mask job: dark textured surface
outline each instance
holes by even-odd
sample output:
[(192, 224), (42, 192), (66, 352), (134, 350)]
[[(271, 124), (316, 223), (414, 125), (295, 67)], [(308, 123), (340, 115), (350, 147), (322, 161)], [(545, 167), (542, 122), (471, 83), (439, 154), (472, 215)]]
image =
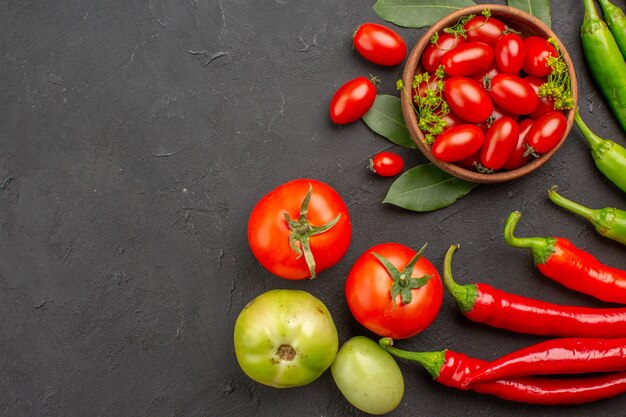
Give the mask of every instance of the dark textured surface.
[[(395, 148), (360, 122), (342, 128), (330, 125), (326, 108), (335, 88), (356, 75), (378, 74), (383, 80), (381, 91), (391, 93), (402, 68), (382, 69), (364, 61), (351, 49), (350, 34), (361, 21), (379, 21), (368, 2), (353, 0), (330, 1), (168, 0), (63, 0), (54, 2), (0, 1), (0, 115), (0, 416), (362, 416), (341, 397), (328, 372), (310, 386), (285, 391), (252, 383), (239, 369), (232, 349), (232, 330), (237, 314), (248, 300), (271, 288), (301, 288), (321, 298), (333, 313), (342, 342), (357, 334), (371, 335), (352, 319), (343, 298), (343, 283), (352, 263), (369, 245), (395, 240), (417, 248), (428, 241), (427, 257), (439, 266), (450, 243), (462, 243), (453, 268), (459, 281), (482, 280), (511, 291), (558, 302), (600, 305), (544, 279), (533, 267), (529, 254), (506, 246), (501, 238), (503, 221), (512, 209), (524, 212), (517, 234), (564, 235), (608, 263), (625, 269), (624, 248), (597, 235), (587, 223), (549, 204), (544, 192), (556, 183), (564, 195), (591, 206), (626, 206), (626, 197), (596, 171), (580, 134), (575, 128), (561, 151), (539, 171), (513, 183), (481, 186), (452, 206), (426, 215), (407, 212), (380, 204), (392, 180), (374, 177), (366, 168), (368, 157), (389, 147), (403, 154), (410, 166), (425, 161), (417, 152)], [(288, 282), (270, 275), (253, 259), (246, 242), (246, 219), (257, 199), (281, 183), (299, 177), (313, 177), (329, 183), (345, 198), (353, 218), (354, 240), (345, 258), (314, 281)], [(403, 362), (407, 394), (393, 415), (498, 416), (622, 416), (626, 401), (623, 397), (585, 406), (548, 408), (515, 404), (437, 386), (423, 370)], [(482, 327), (463, 319), (448, 296), (433, 327), (398, 346), (413, 349), (456, 349), (487, 360), (541, 339)], [(624, 136), (594, 88), (583, 60), (577, 31), (583, 16), (581, 3), (553, 0), (553, 28), (567, 46), (578, 69), (582, 115), (598, 134), (624, 142)], [(398, 29), (409, 45), (414, 43), (424, 30)]]

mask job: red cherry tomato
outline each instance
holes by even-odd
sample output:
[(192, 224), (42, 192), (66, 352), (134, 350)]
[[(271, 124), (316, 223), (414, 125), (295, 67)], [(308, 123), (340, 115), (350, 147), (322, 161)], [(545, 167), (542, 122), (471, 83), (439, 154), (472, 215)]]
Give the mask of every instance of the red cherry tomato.
[[(307, 222), (314, 230), (307, 232), (311, 255), (314, 261), (314, 270), (317, 274), (335, 264), (346, 253), (351, 239), (352, 229), (350, 218), (346, 205), (336, 191), (324, 183), (311, 179), (298, 179), (283, 184), (264, 196), (253, 209), (248, 222), (248, 241), (253, 254), (268, 271), (285, 279), (296, 280), (312, 277), (310, 266), (307, 262), (307, 257), (298, 253), (290, 246), (292, 229), (305, 228)], [(307, 212), (301, 220), (301, 207), (310, 190), (311, 194)], [(318, 233), (314, 233), (316, 227), (331, 225), (328, 230)], [(286, 214), (299, 224), (291, 226), (285, 217)], [(293, 244), (306, 252), (300, 240), (294, 240)], [(337, 217), (337, 221), (332, 225)]]
[(517, 123), (512, 119), (508, 117), (502, 117), (491, 125), (487, 132), (484, 143), (481, 149), (480, 159), (481, 165), (488, 169), (497, 170), (501, 169), (505, 164), (513, 152), (517, 143), (519, 135), (519, 129)]
[(495, 60), (500, 70), (505, 73), (517, 74), (521, 69), (524, 63), (525, 55), (525, 49), (524, 42), (520, 35), (513, 33), (507, 33), (498, 39), (495, 46)]
[(480, 149), (479, 151), (469, 157), (466, 158), (455, 163), (457, 165), (463, 168), (468, 170), (475, 171), (477, 170), (477, 166), (480, 162)]
[(444, 116), (443, 117), (443, 118), (446, 122), (444, 129), (448, 129), (455, 126), (462, 124), (463, 124), (467, 123), (454, 113), (454, 112), (450, 111), (449, 113)]
[(567, 127), (567, 119), (561, 111), (554, 111), (543, 116), (534, 122), (526, 136), (525, 140), (528, 145), (535, 152), (539, 154), (543, 154), (548, 152), (554, 148), (563, 138)]
[(490, 80), (491, 79), (496, 75), (500, 73), (500, 72), (496, 64), (492, 64), (488, 69), (480, 74), (470, 77), (468, 77), (476, 81), (482, 86), (484, 85), (486, 79)]
[(444, 32), (439, 34), (439, 38), (435, 44), (429, 43), (424, 50), (421, 60), (423, 69), (433, 75), (441, 63), (441, 58), (449, 51), (460, 45), (465, 44), (465, 39), (459, 36), (458, 37)]
[(538, 96), (528, 82), (515, 75), (509, 74), (497, 74), (491, 81), (491, 87), (489, 94), (493, 101), (503, 108), (503, 109), (516, 114), (528, 114), (533, 112), (536, 108), (538, 104)]
[(441, 62), (446, 73), (451, 76), (464, 76), (475, 75), (487, 70), (494, 60), (494, 53), (492, 48), (485, 43), (479, 42), (467, 42), (449, 51), (442, 57)]
[(521, 167), (528, 163), (532, 159), (532, 155), (528, 154), (524, 156), (527, 150), (525, 139), (526, 136), (531, 127), (535, 120), (529, 119), (525, 119), (518, 123), (519, 129), (519, 134), (517, 143), (515, 148), (511, 155), (507, 161), (503, 168), (507, 170), (513, 170)]
[(353, 37), (353, 43), (358, 52), (366, 59), (374, 63), (385, 66), (392, 66), (400, 64), (403, 61), (407, 51), (405, 43), (399, 34), (387, 27), (376, 23), (364, 23), (358, 28)]
[(380, 152), (370, 159), (369, 167), (374, 173), (385, 177), (394, 176), (400, 173), (404, 166), (404, 161), (401, 156), (391, 152)]
[(484, 122), (479, 123), (477, 125), (483, 132), (486, 135), (489, 128), (494, 122), (504, 117), (508, 117), (512, 119), (517, 122), (519, 115), (509, 112), (497, 106), (495, 106), (493, 111), (490, 117)]
[(487, 17), (480, 15), (471, 19), (465, 23), (464, 28), (468, 41), (477, 41), (486, 43), (493, 47), (502, 34), (507, 28), (504, 23), (492, 17)]
[(453, 77), (445, 80), (444, 95), (450, 107), (457, 115), (468, 122), (479, 123), (487, 119), (491, 114), (493, 110), (493, 104), (488, 94), (482, 86), (474, 80), (463, 77)]
[(475, 125), (465, 124), (449, 128), (440, 133), (432, 144), (431, 151), (434, 157), (445, 162), (456, 162), (464, 159), (472, 155), (480, 149), (484, 141), (484, 135), (480, 128)]
[[(554, 101), (547, 97), (539, 97), (539, 102), (537, 108), (533, 112), (528, 115), (535, 120), (548, 113), (554, 111)], [(545, 79), (533, 76), (527, 76), (523, 78), (530, 84), (533, 89), (538, 94), (539, 89), (542, 84), (547, 81)]]
[[(434, 321), (441, 307), (443, 296), (443, 289), (440, 276), (435, 267), (423, 256), (419, 257), (413, 268), (406, 268), (416, 254), (414, 250), (397, 243), (383, 243), (369, 249), (357, 259), (349, 273), (345, 286), (347, 304), (356, 320), (368, 329), (380, 336), (401, 339), (412, 337), (426, 328)], [(381, 259), (387, 260), (392, 266), (391, 272)], [(392, 287), (395, 283), (397, 290), (392, 298)]]
[(364, 77), (357, 77), (341, 86), (336, 92), (331, 100), (330, 109), (330, 116), (332, 121), (337, 124), (345, 124), (353, 122), (360, 118), (370, 109), (374, 102), (376, 97), (376, 85), (370, 80)]
[(551, 68), (546, 65), (548, 56), (557, 57), (557, 52), (553, 45), (549, 43), (546, 39), (536, 36), (530, 36), (524, 39), (524, 43), (526, 52), (522, 69), (528, 74), (540, 77), (549, 75), (551, 72)]

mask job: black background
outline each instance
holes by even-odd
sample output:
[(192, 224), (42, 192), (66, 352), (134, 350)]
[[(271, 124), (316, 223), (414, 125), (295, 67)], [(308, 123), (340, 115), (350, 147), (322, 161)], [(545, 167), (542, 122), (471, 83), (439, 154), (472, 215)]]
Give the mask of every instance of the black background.
[[(352, 263), (368, 246), (392, 240), (417, 248), (428, 241), (427, 257), (440, 268), (445, 251), (451, 243), (461, 243), (453, 268), (459, 282), (483, 281), (508, 291), (556, 302), (596, 306), (604, 305), (552, 283), (535, 271), (529, 252), (508, 247), (502, 240), (503, 221), (513, 209), (524, 212), (517, 235), (562, 235), (611, 265), (625, 269), (624, 248), (597, 235), (590, 225), (547, 202), (546, 189), (557, 183), (563, 195), (593, 207), (626, 206), (625, 196), (598, 172), (576, 127), (561, 150), (538, 171), (513, 183), (482, 185), (450, 207), (431, 213), (413, 213), (380, 204), (393, 180), (376, 177), (366, 169), (368, 157), (387, 148), (402, 154), (410, 167), (426, 161), (415, 151), (397, 148), (359, 122), (339, 127), (329, 122), (328, 103), (337, 86), (359, 75), (375, 74), (382, 78), (381, 92), (392, 94), (403, 67), (385, 69), (365, 61), (351, 48), (351, 33), (363, 21), (383, 22), (372, 9), (373, 1), (341, 0), (198, 0), (0, 1), (0, 183), (0, 416), (362, 416), (340, 394), (328, 372), (308, 387), (282, 390), (262, 386), (248, 379), (238, 367), (232, 348), (232, 328), (244, 303), (270, 288), (303, 288), (325, 301), (335, 320), (342, 343), (357, 334), (375, 337), (353, 320), (344, 301), (343, 284)], [(347, 202), (355, 229), (348, 255), (314, 281), (289, 282), (271, 275), (253, 258), (246, 241), (247, 218), (256, 200), (279, 184), (300, 177), (316, 178), (333, 186)], [(589, 405), (551, 408), (518, 404), (441, 387), (416, 365), (401, 363), (407, 389), (401, 405), (390, 415), (505, 416), (528, 414), (543, 416), (622, 416), (626, 399), (620, 397)], [(418, 336), (398, 343), (400, 347), (418, 350), (454, 349), (486, 360), (543, 339), (504, 332), (468, 322), (446, 294), (440, 314), (432, 326)], [(623, 134), (593, 84), (585, 65), (579, 39), (583, 3), (553, 0), (553, 28), (569, 50), (578, 72), (581, 115), (598, 134), (625, 144)], [(418, 40), (423, 30), (397, 29), (410, 46)]]

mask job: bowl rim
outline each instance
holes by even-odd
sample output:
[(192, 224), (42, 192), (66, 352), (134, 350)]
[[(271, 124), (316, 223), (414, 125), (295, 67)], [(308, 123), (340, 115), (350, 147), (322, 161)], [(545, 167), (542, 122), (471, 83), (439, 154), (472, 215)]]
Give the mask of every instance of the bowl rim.
[[(422, 52), (430, 41), (433, 34), (456, 23), (460, 18), (469, 14), (480, 14), (485, 9), (491, 10), (492, 16), (503, 20), (506, 25), (507, 17), (527, 21), (528, 26), (534, 26), (533, 31), (547, 38), (554, 38), (570, 73), (573, 102), (578, 103), (578, 87), (573, 63), (567, 50), (556, 34), (544, 23), (537, 18), (521, 10), (509, 6), (501, 5), (481, 4), (460, 9), (444, 17), (434, 24), (420, 38), (413, 47), (407, 59), (402, 76), (402, 80), (405, 86), (410, 86), (420, 64)], [(455, 164), (444, 162), (439, 160), (433, 156), (429, 146), (425, 142), (425, 138), (418, 126), (418, 120), (412, 102), (412, 97), (402, 89), (400, 94), (402, 110), (406, 125), (414, 142), (422, 153), (434, 164), (446, 172), (459, 178), (473, 182), (482, 183), (496, 183), (510, 181), (521, 177), (537, 169), (547, 162), (561, 147), (569, 135), (573, 125), (577, 106), (566, 111), (567, 127), (564, 135), (560, 142), (551, 150), (523, 166), (514, 170), (491, 173), (482, 173), (465, 169)]]

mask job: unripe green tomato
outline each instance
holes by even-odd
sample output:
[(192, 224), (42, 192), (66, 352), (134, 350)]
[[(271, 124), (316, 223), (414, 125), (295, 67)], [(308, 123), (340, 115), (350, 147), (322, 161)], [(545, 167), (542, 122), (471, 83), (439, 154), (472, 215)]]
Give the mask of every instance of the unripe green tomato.
[(355, 407), (367, 413), (379, 415), (389, 413), (399, 405), (404, 393), (404, 381), (401, 371), (392, 356), (371, 339), (363, 336), (356, 336), (346, 342), (339, 351), (331, 367), (331, 372), (336, 384), (347, 400)]
[(283, 388), (306, 385), (314, 381), (332, 364), (338, 350), (338, 336), (336, 328), (328, 309), (320, 300), (305, 291), (295, 290), (271, 290), (260, 295), (245, 306), (237, 318), (234, 330), (234, 346), (237, 359), (243, 371), (251, 378), (260, 383), (274, 387)]

